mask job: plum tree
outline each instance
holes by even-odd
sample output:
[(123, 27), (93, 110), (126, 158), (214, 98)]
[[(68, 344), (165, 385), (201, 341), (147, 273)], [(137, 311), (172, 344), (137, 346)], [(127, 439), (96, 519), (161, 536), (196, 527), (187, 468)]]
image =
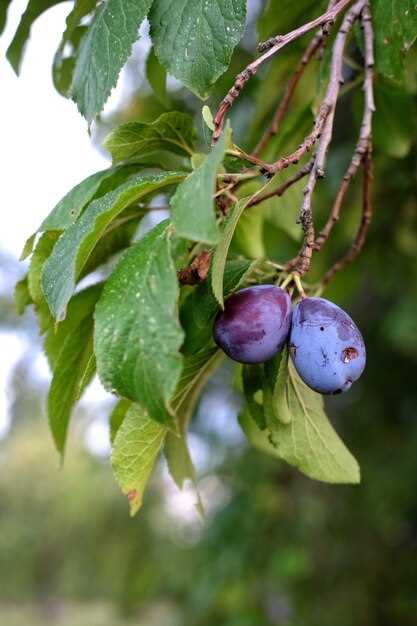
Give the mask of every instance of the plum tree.
[(291, 323), (291, 301), (289, 295), (282, 289), (273, 285), (259, 285), (240, 290), (227, 299), (224, 310), (217, 315), (214, 325), (214, 339), (226, 354), (236, 361), (247, 364), (263, 362), (273, 357), (286, 342)]
[(290, 339), (290, 354), (297, 372), (305, 383), (314, 390), (323, 394), (335, 394), (343, 392), (350, 388), (353, 382), (357, 380), (364, 370), (366, 359), (366, 352), (362, 335), (349, 315), (334, 303), (322, 298), (309, 297), (301, 300), (294, 309)]
[[(161, 449), (178, 486), (196, 478), (187, 446), (187, 429), (204, 385), (223, 359), (211, 338), (213, 320), (226, 297), (226, 306), (214, 321), (214, 340), (232, 359), (249, 365), (237, 368), (235, 382), (246, 398), (240, 417), (250, 419), (245, 434), (253, 445), (296, 466), (308, 476), (331, 483), (358, 483), (359, 467), (328, 422), (322, 400), (310, 388), (327, 394), (345, 390), (362, 374), (366, 351), (359, 331), (343, 310), (317, 297), (364, 248), (373, 215), (372, 191), (374, 146), (378, 155), (375, 181), (385, 175), (381, 154), (402, 160), (412, 150), (415, 86), (403, 61), (417, 35), (417, 12), (380, 0), (331, 0), (327, 3), (294, 2), (283, 12), (279, 2), (264, 3), (256, 28), (261, 39), (256, 56), (245, 45), (256, 38), (254, 19), (246, 19), (247, 0), (183, 2), (184, 12), (167, 0), (73, 2), (52, 70), (58, 92), (73, 99), (88, 125), (98, 124), (97, 138), (112, 125), (103, 145), (113, 164), (78, 183), (57, 204), (26, 243), (21, 258), (32, 256), (27, 273), (15, 287), (19, 312), (33, 304), (53, 375), (47, 403), (49, 424), (58, 451), (63, 455), (73, 410), (96, 372), (105, 389), (120, 399), (110, 417), (113, 470), (133, 514), (140, 508), (146, 483)], [(134, 61), (147, 72), (137, 72), (133, 98), (117, 116), (100, 115), (146, 17), (150, 31), (134, 53)], [(58, 0), (31, 0), (6, 54), (17, 71), (33, 20)], [(290, 295), (299, 293), (303, 301), (296, 306), (290, 344), (293, 358), (272, 358), (289, 338), (291, 314)], [(0, 3), (0, 32), (7, 21), (7, 9), (15, 0)], [(181, 81), (184, 89), (173, 88), (168, 74)], [(353, 235), (352, 226), (351, 212), (360, 216)], [(330, 239), (343, 246), (328, 252)], [(213, 107), (201, 104), (186, 88)], [(281, 53), (291, 45), (294, 53)]]

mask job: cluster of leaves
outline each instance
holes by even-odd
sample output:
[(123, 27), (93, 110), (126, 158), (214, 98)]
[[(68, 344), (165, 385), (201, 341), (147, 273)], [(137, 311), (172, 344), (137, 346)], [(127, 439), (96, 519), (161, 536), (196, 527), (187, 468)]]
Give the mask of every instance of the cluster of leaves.
[[(140, 506), (144, 488), (159, 451), (163, 448), (173, 477), (180, 488), (185, 480), (196, 480), (186, 441), (186, 430), (202, 386), (222, 358), (211, 337), (211, 323), (225, 296), (248, 283), (270, 281), (275, 277), (270, 265), (251, 259), (259, 254), (236, 254), (234, 246), (246, 219), (247, 232), (251, 232), (249, 202), (264, 182), (258, 179), (240, 188), (225, 217), (214, 198), (217, 183), (227, 171), (242, 173), (246, 163), (237, 158), (230, 127), (226, 127), (215, 147), (206, 154), (200, 154), (193, 119), (183, 112), (168, 111), (151, 123), (132, 121), (117, 127), (103, 144), (112, 156), (113, 166), (86, 179), (65, 195), (26, 244), (23, 257), (32, 256), (27, 276), (17, 285), (16, 298), (20, 311), (31, 302), (36, 311), (53, 377), (48, 398), (48, 415), (57, 449), (63, 454), (72, 409), (97, 371), (104, 388), (120, 398), (110, 418), (113, 469), (134, 514)], [(135, 41), (140, 23), (148, 15), (153, 46), (148, 64), (151, 85), (163, 91), (168, 70), (199, 96), (204, 98), (218, 77), (225, 71), (245, 26), (245, 0), (221, 0), (198, 3), (184, 0), (180, 3), (167, 0), (109, 0), (99, 4), (77, 0), (67, 19), (67, 27), (53, 64), (56, 88), (73, 98), (89, 123), (99, 114)], [(240, 422), (250, 441), (257, 447), (290, 463), (309, 476), (328, 482), (359, 482), (359, 466), (333, 430), (324, 413), (322, 399), (299, 380), (286, 353), (269, 364), (239, 369), (238, 383), (247, 401)], [(381, 0), (375, 6), (377, 57), (380, 71), (388, 76), (399, 69), (403, 47), (411, 45), (417, 32), (408, 25), (416, 19), (410, 4), (405, 22), (402, 8), (395, 13), (402, 27), (395, 30), (396, 46), (387, 49), (381, 37), (386, 35), (387, 5)], [(58, 1), (31, 0), (7, 54), (15, 68), (19, 66), (23, 48), (34, 18)], [(176, 272), (187, 265), (207, 245), (213, 254), (209, 279), (197, 287), (179, 286)], [(153, 208), (155, 196), (168, 200), (171, 215), (138, 240), (136, 234), (142, 218)], [(309, 108), (279, 137), (274, 149), (295, 136), (301, 120), (309, 119)], [(98, 279), (85, 289), (78, 283), (91, 274)], [(114, 267), (112, 258), (124, 250)], [(268, 25), (269, 3), (263, 18)]]

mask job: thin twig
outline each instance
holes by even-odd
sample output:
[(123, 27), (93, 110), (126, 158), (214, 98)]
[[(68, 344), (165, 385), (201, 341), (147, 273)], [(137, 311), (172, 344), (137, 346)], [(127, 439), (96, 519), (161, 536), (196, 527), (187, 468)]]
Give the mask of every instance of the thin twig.
[(322, 124), (322, 132), (316, 153), (314, 164), (303, 192), (303, 199), (300, 211), (300, 221), (304, 234), (303, 245), (298, 255), (287, 263), (286, 268), (290, 271), (296, 272), (301, 276), (309, 270), (315, 239), (315, 233), (312, 210), (312, 197), (318, 177), (323, 178), (325, 174), (324, 166), (328, 149), (332, 136), (335, 110), (342, 79), (343, 55), (348, 35), (355, 21), (362, 11), (366, 0), (359, 0), (346, 14), (335, 40), (333, 47), (329, 81), (325, 97), (319, 111), (318, 117), (325, 106), (327, 113)]
[(342, 205), (348, 189), (360, 165), (368, 151), (368, 148), (371, 140), (372, 122), (372, 116), (375, 108), (373, 94), (373, 64), (372, 31), (369, 36), (366, 29), (369, 29), (369, 8), (367, 4), (362, 11), (361, 20), (364, 30), (366, 51), (365, 54), (365, 69), (364, 90), (365, 94), (364, 111), (358, 140), (350, 163), (345, 173), (329, 215), (328, 220), (317, 237), (314, 246), (314, 250), (319, 251), (328, 238), (331, 231), (335, 223), (339, 220)]
[[(332, 22), (326, 22), (322, 27), (315, 35), (307, 47), (299, 63), (287, 84), (284, 94), (275, 112), (270, 125), (265, 131), (252, 154), (256, 157), (263, 151), (271, 138), (277, 134), (281, 123), (288, 109), (291, 100), (294, 94), (296, 88), (307, 66), (316, 53), (322, 46), (330, 30)], [(335, 0), (329, 0), (328, 11), (332, 6), (336, 4)]]
[(363, 165), (364, 174), (363, 181), (362, 218), (354, 240), (351, 246), (344, 256), (336, 262), (332, 266), (323, 277), (322, 284), (326, 285), (331, 281), (335, 274), (343, 269), (356, 258), (362, 249), (366, 239), (367, 234), (373, 213), (371, 199), (372, 165), (371, 146), (364, 156)]
[(248, 207), (256, 205), (272, 197), (281, 197), (285, 192), (289, 188), (294, 184), (300, 180), (310, 172), (313, 166), (314, 162), (314, 158), (307, 163), (303, 166), (294, 174), (281, 184), (270, 191), (260, 196), (254, 198), (248, 203)]
[(364, 120), (361, 130), (367, 138), (367, 142), (362, 162), (364, 172), (363, 181), (362, 214), (361, 222), (353, 242), (347, 253), (332, 266), (325, 275), (323, 279), (323, 285), (325, 285), (332, 279), (334, 275), (352, 261), (360, 252), (364, 244), (373, 212), (371, 200), (372, 166), (372, 144), (371, 137), (372, 115), (375, 110), (373, 88), (373, 70), (374, 64), (373, 41), (373, 32), (369, 0), (366, 0), (364, 8), (361, 15), (361, 21), (364, 33), (365, 53), (365, 79), (364, 83), (365, 99), (364, 109), (365, 107)]
[(214, 118), (214, 129), (212, 139), (215, 144), (221, 133), (226, 113), (230, 109), (245, 85), (252, 76), (256, 74), (260, 66), (288, 44), (302, 36), (311, 30), (325, 24), (334, 22), (338, 15), (350, 4), (352, 0), (340, 0), (333, 7), (320, 16), (283, 36), (280, 35), (269, 40), (260, 46), (261, 50), (265, 50), (261, 56), (251, 63), (241, 72), (237, 75), (233, 86), (222, 101)]

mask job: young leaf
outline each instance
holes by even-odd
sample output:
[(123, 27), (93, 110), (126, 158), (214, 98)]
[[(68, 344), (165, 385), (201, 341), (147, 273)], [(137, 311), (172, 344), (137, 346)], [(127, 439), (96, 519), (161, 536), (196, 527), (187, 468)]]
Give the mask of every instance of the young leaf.
[(163, 114), (152, 123), (132, 122), (125, 123), (111, 132), (105, 140), (103, 145), (110, 153), (115, 164), (124, 161), (134, 162), (137, 157), (142, 161), (147, 154), (153, 154), (160, 150), (172, 151), (176, 154), (191, 156), (196, 139), (196, 134), (193, 121), (190, 115), (176, 111)]
[(74, 290), (76, 282), (82, 271), (91, 253), (111, 222), (127, 207), (145, 195), (177, 182), (183, 178), (183, 174), (169, 172), (161, 174), (138, 174), (116, 189), (93, 201), (85, 210), (79, 219), (73, 224), (61, 235), (44, 267), (42, 275), (42, 288), (51, 311), (53, 315), (58, 321), (64, 319), (68, 302)]
[(71, 88), (71, 96), (76, 103), (81, 113), (90, 124), (102, 109), (111, 91), (116, 84), (119, 72), (127, 60), (133, 44), (138, 37), (138, 28), (146, 16), (153, 0), (106, 0), (99, 8), (81, 45), (74, 72)]
[(149, 417), (145, 410), (137, 404), (133, 404), (129, 409), (117, 433), (113, 443), (112, 458), (112, 465), (115, 476), (124, 494), (128, 497), (132, 517), (141, 507), (144, 490), (166, 434), (166, 428)]
[(120, 427), (123, 422), (128, 410), (132, 406), (132, 402), (128, 399), (122, 398), (117, 402), (112, 411), (109, 418), (110, 428), (110, 440), (112, 444)]
[(170, 231), (166, 221), (157, 226), (124, 254), (106, 284), (103, 294), (96, 308), (95, 347), (99, 376), (105, 388), (116, 391), (122, 396), (141, 403), (153, 420), (168, 424), (173, 422), (173, 413), (170, 402), (181, 372), (182, 362), (179, 350), (184, 336), (177, 318), (178, 283), (175, 269), (170, 253)]
[(191, 0), (154, 0), (149, 17), (151, 26), (151, 35), (157, 56), (169, 72), (179, 79), (192, 91), (201, 98), (207, 97), (211, 87), (229, 65), (232, 53), (243, 33), (246, 15), (246, 0), (219, 0), (207, 2)]
[(360, 470), (356, 460), (344, 445), (330, 424), (325, 414), (322, 397), (307, 387), (299, 378), (290, 360), (287, 381), (280, 401), (285, 407), (284, 412), (292, 417), (289, 424), (275, 424), (274, 431), (269, 436), (267, 431), (260, 431), (254, 421), (242, 415), (241, 424), (250, 441), (257, 447), (288, 462), (296, 467), (303, 473), (312, 478), (331, 483), (360, 483)]
[(223, 293), (224, 271), (230, 244), (239, 219), (247, 205), (248, 199), (244, 198), (236, 203), (227, 217), (221, 236), (220, 241), (214, 253), (211, 271), (211, 281), (213, 293), (218, 303), (223, 309)]
[(65, 0), (29, 0), (27, 7), (21, 18), (20, 22), (12, 41), (9, 46), (6, 52), (6, 56), (17, 75), (19, 73), (25, 45), (30, 36), (31, 27), (37, 18), (50, 8), (64, 1)]
[(230, 129), (226, 129), (212, 150), (201, 163), (178, 187), (174, 195), (171, 199), (172, 219), (178, 235), (191, 240), (204, 242), (210, 244), (215, 244), (218, 239), (218, 230), (216, 222), (213, 196), (218, 169), (223, 160), (227, 144), (231, 133)]
[(59, 452), (63, 455), (65, 447), (68, 425), (72, 409), (91, 380), (95, 372), (95, 363), (93, 351), (93, 321), (91, 317), (68, 335), (56, 360), (54, 373), (49, 391), (47, 403), (49, 422), (55, 444)]
[(166, 82), (167, 74), (165, 69), (156, 56), (153, 46), (149, 53), (146, 64), (146, 77), (156, 96), (162, 104), (167, 108), (169, 104), (169, 97), (167, 93)]
[(403, 60), (405, 55), (410, 49), (417, 37), (417, 12), (414, 0), (373, 0), (372, 6), (375, 40), (375, 57), (376, 67), (378, 71), (394, 81), (402, 82), (404, 78), (404, 69)]

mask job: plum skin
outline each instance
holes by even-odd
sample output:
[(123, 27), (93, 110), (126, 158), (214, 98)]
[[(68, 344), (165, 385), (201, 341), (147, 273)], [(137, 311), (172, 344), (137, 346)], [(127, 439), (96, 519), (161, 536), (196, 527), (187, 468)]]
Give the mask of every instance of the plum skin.
[(366, 361), (366, 351), (362, 335), (353, 321), (348, 314), (335, 304), (323, 298), (308, 298), (302, 299), (294, 308), (289, 345), (289, 351), (296, 370), (304, 382), (313, 390), (323, 394), (335, 394), (344, 392), (359, 378), (364, 369)]
[(290, 330), (292, 313), (291, 300), (288, 294), (283, 290), (273, 285), (258, 285), (239, 290), (226, 300), (224, 310), (219, 312), (215, 320), (213, 330), (213, 336), (216, 343), (229, 357), (238, 362), (248, 364), (261, 363), (273, 357), (286, 342)]

